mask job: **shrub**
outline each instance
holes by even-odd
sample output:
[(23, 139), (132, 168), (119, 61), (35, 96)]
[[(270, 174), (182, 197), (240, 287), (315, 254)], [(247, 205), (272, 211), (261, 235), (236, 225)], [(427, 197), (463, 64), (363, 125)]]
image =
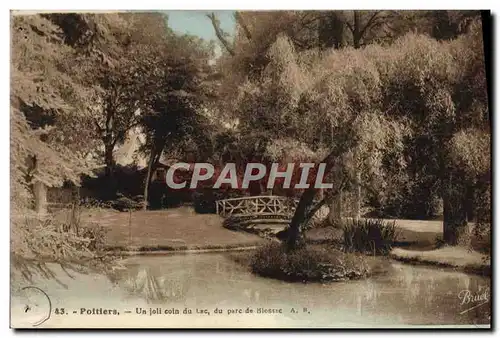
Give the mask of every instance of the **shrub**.
[(103, 201), (96, 198), (90, 197), (85, 197), (80, 200), (80, 206), (81, 208), (90, 209), (108, 209), (112, 208), (112, 204), (111, 201)]
[(102, 273), (108, 271), (115, 266), (112, 257), (106, 256), (102, 252), (105, 234), (105, 229), (96, 225), (90, 228), (78, 226), (79, 220), (61, 221), (50, 217), (41, 219), (31, 213), (26, 215), (13, 215), (12, 220), (11, 246), (12, 278), (17, 283), (23, 281), (32, 282), (35, 275), (39, 275), (49, 278), (56, 278), (53, 269), (48, 263), (56, 263), (64, 268), (82, 272), (96, 271)]
[(120, 194), (119, 194), (117, 199), (110, 202), (112, 207), (113, 208), (120, 211), (135, 210), (141, 209), (143, 205), (143, 197), (141, 201), (141, 196), (137, 196), (132, 199), (127, 197)]
[(79, 234), (80, 237), (87, 240), (85, 247), (95, 253), (99, 252), (103, 250), (106, 242), (106, 233), (110, 230), (101, 226), (95, 225), (91, 226), (86, 226), (81, 228), (81, 232)]
[(472, 239), (471, 244), (473, 249), (480, 252), (484, 253), (491, 256), (491, 225), (479, 222), (474, 226), (472, 233)]
[(274, 278), (287, 281), (339, 281), (351, 279), (358, 279), (369, 275), (369, 268), (364, 259), (361, 255), (343, 252), (336, 250), (314, 247), (305, 246), (292, 251), (288, 252), (283, 244), (275, 242), (258, 248), (250, 260), (250, 265), (253, 272), (262, 276)]
[(387, 222), (380, 219), (354, 219), (345, 221), (343, 228), (343, 240), (344, 250), (350, 252), (355, 251), (363, 253), (369, 253), (385, 255), (389, 253), (398, 234), (397, 228), (394, 221), (390, 222)]

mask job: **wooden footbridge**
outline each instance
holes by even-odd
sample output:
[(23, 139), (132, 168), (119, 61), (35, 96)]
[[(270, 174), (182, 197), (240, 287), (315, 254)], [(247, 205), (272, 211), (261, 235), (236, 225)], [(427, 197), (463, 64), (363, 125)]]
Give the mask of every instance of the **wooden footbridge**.
[(281, 196), (274, 196), (253, 196), (247, 197), (226, 199), (216, 201), (216, 210), (219, 215), (225, 218), (224, 224), (226, 227), (239, 228), (248, 228), (260, 224), (280, 225), (282, 227), (290, 222), (299, 200)]

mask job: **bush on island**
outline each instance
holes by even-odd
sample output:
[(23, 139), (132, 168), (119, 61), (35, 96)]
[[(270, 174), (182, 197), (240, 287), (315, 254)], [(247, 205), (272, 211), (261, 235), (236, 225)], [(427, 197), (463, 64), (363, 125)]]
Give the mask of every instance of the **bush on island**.
[(264, 277), (270, 277), (282, 280), (298, 282), (327, 281), (342, 281), (352, 279), (359, 279), (368, 276), (370, 272), (369, 266), (362, 255), (353, 253), (345, 253), (335, 249), (312, 246), (304, 246), (292, 251), (287, 252), (283, 243), (273, 242), (262, 247), (256, 250), (250, 261), (250, 265), (253, 272)]

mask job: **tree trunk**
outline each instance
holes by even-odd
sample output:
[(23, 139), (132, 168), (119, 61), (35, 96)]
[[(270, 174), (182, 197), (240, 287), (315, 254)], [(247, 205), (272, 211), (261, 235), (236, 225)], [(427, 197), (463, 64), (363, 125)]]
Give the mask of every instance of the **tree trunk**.
[(152, 172), (152, 168), (155, 161), (156, 155), (156, 153), (154, 149), (151, 152), (150, 158), (148, 163), (148, 167), (146, 179), (145, 181), (143, 198), (144, 198), (142, 209), (147, 211), (148, 201), (148, 196), (149, 188)]
[(452, 245), (469, 246), (470, 244), (470, 236), (471, 230), (466, 218), (466, 213), (463, 204), (449, 196), (443, 199), (443, 239), (446, 244)]
[(465, 189), (463, 189), (462, 182), (458, 182), (450, 177), (448, 179), (448, 183), (443, 194), (443, 239), (446, 244), (451, 245), (470, 246), (470, 236), (471, 230), (467, 221), (466, 198)]
[(475, 201), (474, 203), (476, 191), (475, 193), (475, 187), (469, 184), (467, 188), (464, 201), (466, 213), (466, 218), (468, 222), (474, 222), (476, 218), (475, 207)]
[(105, 174), (107, 178), (111, 178), (113, 175), (113, 168), (114, 164), (113, 153), (113, 146), (110, 144), (105, 144)]
[(221, 28), (219, 20), (216, 18), (214, 13), (212, 13), (207, 15), (207, 17), (211, 20), (213, 28), (214, 28), (216, 36), (230, 54), (231, 56), (235, 56), (235, 52), (233, 48), (230, 43), (229, 43), (225, 37), (224, 33)]
[(316, 192), (314, 188), (308, 188), (302, 195), (300, 199), (292, 219), (288, 233), (288, 238), (286, 244), (288, 249), (292, 250), (298, 247), (300, 242), (301, 232), (301, 228), (302, 224), (306, 223), (309, 214), (309, 210), (313, 203)]
[(43, 216), (47, 214), (47, 188), (45, 184), (39, 181), (37, 181), (33, 183), (33, 193), (35, 201), (34, 208), (35, 206), (35, 210), (39, 216)]
[(355, 195), (356, 193), (355, 200), (355, 204), (354, 217), (357, 219), (361, 218), (361, 202), (362, 198), (361, 193), (361, 177), (359, 169), (358, 170), (356, 174), (356, 183), (355, 190), (356, 188)]
[[(286, 244), (288, 250), (292, 250), (298, 247), (302, 243), (301, 238), (301, 228), (303, 224), (307, 223), (308, 219), (313, 216), (310, 212), (312, 206), (316, 195), (316, 190), (312, 184), (310, 188), (306, 189), (302, 195), (297, 206), (289, 226), (288, 237)], [(335, 161), (344, 151), (344, 149), (337, 149), (330, 152), (324, 160), (320, 162), (325, 164), (324, 176), (326, 177), (331, 171)]]
[(77, 236), (79, 235), (80, 215), (80, 192), (78, 187), (74, 186), (72, 188), (72, 202), (71, 225), (72, 229)]
[(354, 11), (354, 16), (353, 35), (353, 44), (355, 49), (359, 49), (361, 46), (361, 29), (360, 25), (361, 25), (359, 14), (360, 16), (359, 11)]
[(34, 178), (34, 174), (38, 168), (38, 161), (37, 156), (30, 156), (28, 159), (28, 173), (26, 176), (26, 181), (31, 187), (31, 191), (33, 195), (34, 201), (33, 207), (35, 211), (39, 216), (43, 216), (47, 214), (47, 187), (43, 182), (38, 181)]
[(113, 200), (116, 196), (116, 184), (114, 174), (114, 163), (113, 152), (114, 146), (109, 143), (105, 143), (105, 173), (106, 183), (104, 195), (104, 200)]
[(342, 192), (338, 191), (335, 195), (331, 197), (330, 203), (330, 207), (328, 216), (328, 220), (331, 225), (338, 226), (341, 219), (342, 211)]

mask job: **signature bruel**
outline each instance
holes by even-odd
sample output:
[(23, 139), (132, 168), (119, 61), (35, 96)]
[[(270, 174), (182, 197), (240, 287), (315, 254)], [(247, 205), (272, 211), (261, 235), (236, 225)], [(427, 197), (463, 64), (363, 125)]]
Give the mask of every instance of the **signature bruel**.
[(464, 289), (458, 293), (458, 297), (460, 301), (460, 305), (466, 307), (460, 314), (464, 314), (485, 304), (489, 303), (491, 295), (490, 296), (490, 291), (489, 287), (481, 289), (477, 291), (472, 291), (468, 289)]

